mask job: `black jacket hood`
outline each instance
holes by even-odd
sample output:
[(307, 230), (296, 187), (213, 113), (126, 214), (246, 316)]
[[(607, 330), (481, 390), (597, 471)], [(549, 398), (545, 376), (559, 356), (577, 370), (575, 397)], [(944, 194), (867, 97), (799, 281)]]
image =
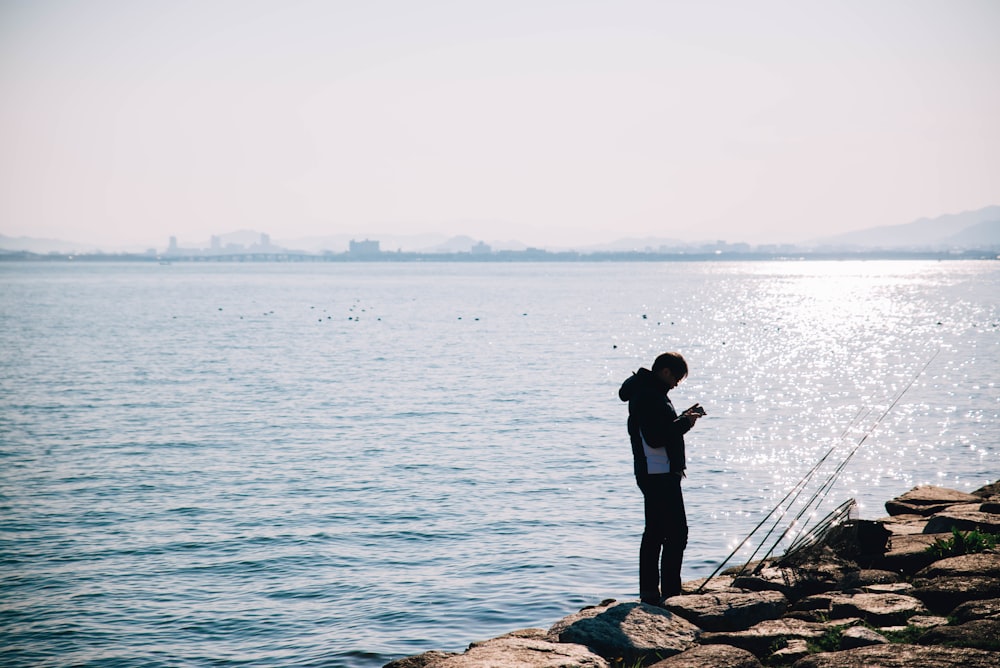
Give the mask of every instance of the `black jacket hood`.
[(648, 389), (666, 394), (667, 390), (666, 384), (656, 376), (653, 372), (643, 366), (635, 372), (623, 382), (619, 390), (618, 394), (621, 401), (626, 402), (635, 396), (638, 391)]

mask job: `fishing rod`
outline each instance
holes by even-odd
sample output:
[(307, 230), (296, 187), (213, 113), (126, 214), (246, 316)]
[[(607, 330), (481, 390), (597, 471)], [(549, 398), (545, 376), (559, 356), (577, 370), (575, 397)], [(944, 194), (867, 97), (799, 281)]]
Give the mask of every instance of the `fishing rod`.
[(817, 490), (802, 509), (768, 551), (753, 572), (758, 574), (766, 561), (791, 530), (818, 498), (820, 503), (816, 504), (817, 509), (829, 494), (837, 480), (847, 465), (863, 444), (875, 431), (881, 423), (934, 360), (940, 352), (940, 347), (896, 396), (886, 409), (881, 414), (870, 428), (866, 431), (846, 457), (834, 470), (824, 483)]
[[(700, 593), (728, 562), (794, 493), (795, 497), (789, 505), (793, 505), (811, 478), (843, 440), (855, 424), (872, 412), (861, 409), (845, 430), (838, 442), (828, 450), (812, 468), (730, 553), (702, 583), (694, 593)], [(919, 377), (940, 353), (940, 347), (910, 381), (896, 396), (887, 408), (864, 434), (845, 459), (840, 464), (834, 472), (806, 504), (805, 508), (809, 507), (823, 489), (828, 495), (833, 483), (859, 448), (901, 399)], [(759, 550), (787, 512), (787, 507), (777, 519), (771, 529), (737, 575), (742, 575)], [(755, 573), (760, 571), (767, 559), (795, 523), (804, 513), (804, 508), (779, 538), (758, 565)], [(825, 501), (826, 494), (822, 497)]]
[[(747, 569), (759, 550), (765, 545), (790, 508), (794, 506), (806, 485), (815, 473), (819, 470), (826, 460), (840, 445), (855, 425), (863, 419), (867, 418), (872, 410), (862, 407), (844, 430), (837, 441), (796, 486), (798, 490), (794, 496), (772, 525), (770, 529), (744, 564), (734, 577), (740, 577)], [(763, 566), (765, 560), (761, 560), (755, 573)], [(784, 500), (775, 508), (781, 506)]]
[[(812, 468), (758, 524), (728, 555), (699, 587), (695, 593), (701, 592), (711, 579), (716, 576), (725, 565), (789, 498), (795, 493), (795, 499), (790, 503), (789, 507), (793, 504), (810, 479), (837, 447), (839, 443), (831, 448)], [(863, 409), (862, 409), (849, 424), (841, 438), (845, 438), (851, 427), (858, 421)], [(780, 522), (781, 516), (775, 522)]]

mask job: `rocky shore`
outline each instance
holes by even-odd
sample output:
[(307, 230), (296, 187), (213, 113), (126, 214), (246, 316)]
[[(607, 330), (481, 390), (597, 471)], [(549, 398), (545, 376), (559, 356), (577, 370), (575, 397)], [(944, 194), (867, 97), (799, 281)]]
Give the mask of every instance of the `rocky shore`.
[(1000, 485), (999, 481), (969, 494), (940, 487), (920, 486), (886, 503), (887, 517), (877, 520), (849, 520), (835, 527), (819, 542), (788, 556), (723, 572), (708, 582), (697, 580), (685, 583), (682, 595), (667, 599), (662, 608), (634, 601), (606, 600), (556, 622), (550, 629), (524, 629), (470, 645), (464, 653), (428, 652), (387, 663), (385, 668), (554, 668), (576, 666), (599, 668), (674, 668), (791, 666), (795, 668), (928, 667), (997, 668), (1000, 664), (1000, 550), (994, 544), (1000, 529)]

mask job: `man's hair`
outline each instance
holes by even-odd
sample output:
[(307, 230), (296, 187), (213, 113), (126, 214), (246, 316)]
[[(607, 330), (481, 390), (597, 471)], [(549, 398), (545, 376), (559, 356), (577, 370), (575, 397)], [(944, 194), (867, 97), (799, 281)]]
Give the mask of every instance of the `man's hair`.
[(684, 358), (680, 353), (674, 352), (667, 352), (658, 356), (655, 360), (652, 367), (652, 371), (656, 372), (665, 368), (669, 370), (674, 377), (678, 380), (685, 378), (688, 373), (688, 367)]

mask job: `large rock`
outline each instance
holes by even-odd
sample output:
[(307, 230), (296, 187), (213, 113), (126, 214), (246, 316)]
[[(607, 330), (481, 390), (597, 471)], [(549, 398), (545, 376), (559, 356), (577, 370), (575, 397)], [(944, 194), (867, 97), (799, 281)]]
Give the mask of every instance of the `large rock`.
[(916, 645), (891, 643), (836, 652), (821, 653), (802, 658), (793, 664), (793, 668), (997, 668), (999, 657), (998, 653), (975, 649)]
[(985, 533), (1000, 534), (1000, 515), (992, 513), (987, 513), (971, 509), (951, 509), (936, 513), (928, 521), (924, 528), (924, 534), (951, 532), (954, 529), (965, 531), (977, 530)]
[(427, 668), (435, 663), (454, 656), (458, 655), (457, 653), (432, 650), (421, 654), (407, 657), (392, 661), (384, 665), (383, 668)]
[(755, 573), (751, 572), (735, 577), (733, 583), (735, 587), (752, 591), (774, 591), (779, 592), (792, 602), (806, 596), (835, 589), (852, 570), (856, 570), (831, 554), (831, 561), (811, 562), (794, 567), (784, 567), (768, 566)]
[(696, 647), (653, 664), (652, 668), (762, 668), (762, 665), (752, 653), (736, 647), (725, 645), (705, 645)]
[(986, 485), (972, 492), (972, 494), (978, 497), (983, 498), (997, 497), (1000, 498), (1000, 481), (996, 481), (996, 482)]
[(627, 663), (671, 656), (691, 648), (701, 632), (699, 628), (678, 615), (667, 610), (637, 602), (613, 603), (583, 610), (558, 621), (549, 631), (549, 635), (564, 643), (574, 643), (587, 646), (600, 655), (610, 660), (622, 659)]
[(890, 516), (906, 514), (931, 515), (955, 504), (982, 502), (981, 497), (951, 489), (934, 486), (918, 486), (904, 494), (889, 501), (885, 502), (885, 507)]
[(841, 636), (840, 647), (845, 650), (868, 646), (885, 644), (889, 642), (884, 636), (873, 630), (863, 626), (855, 626), (845, 630)]
[(918, 534), (922, 533), (929, 517), (915, 514), (902, 514), (877, 520), (889, 531), (891, 535), (901, 535)]
[(923, 568), (937, 560), (935, 555), (926, 550), (938, 539), (947, 540), (953, 535), (949, 532), (936, 534), (902, 535), (893, 535), (890, 540), (889, 549), (878, 562), (878, 567), (910, 575), (914, 574)]
[(702, 635), (699, 641), (703, 644), (725, 644), (745, 649), (761, 659), (768, 656), (776, 646), (781, 647), (787, 640), (798, 639), (807, 641), (819, 639), (829, 632), (830, 625), (787, 618), (762, 622), (744, 631), (722, 632), (708, 632)]
[(764, 620), (780, 618), (787, 608), (788, 602), (784, 595), (776, 591), (766, 591), (758, 593), (716, 593), (696, 595), (682, 595), (669, 598), (664, 602), (667, 609), (677, 614), (703, 629), (710, 631), (731, 631), (744, 630)]
[(987, 576), (963, 575), (952, 577), (922, 578), (915, 580), (912, 595), (920, 600), (931, 610), (936, 614), (947, 615), (958, 606), (970, 601), (1000, 598), (1000, 579)]
[(991, 599), (971, 601), (961, 604), (952, 611), (951, 615), (960, 623), (977, 619), (1000, 619), (1000, 597)]
[(955, 556), (936, 561), (916, 574), (918, 578), (926, 578), (949, 577), (968, 575), (984, 576), (1000, 578), (1000, 553), (992, 552), (984, 552)]
[(474, 644), (464, 653), (422, 665), (424, 668), (539, 668), (608, 668), (609, 664), (604, 658), (596, 654), (584, 645), (558, 642), (530, 637), (520, 637), (514, 633)]
[[(1000, 620), (992, 619), (978, 619), (954, 626), (939, 626), (931, 629), (918, 638), (918, 643), (928, 645), (943, 645), (973, 648), (1000, 652)], [(1000, 665), (1000, 653), (997, 657), (997, 665)]]
[(847, 594), (839, 593), (813, 595), (804, 599), (795, 604), (794, 609), (800, 611), (818, 612), (830, 619), (843, 619), (857, 617), (875, 626), (890, 626), (903, 625), (911, 616), (927, 614), (928, 610), (920, 600), (912, 596), (888, 593), (884, 594), (868, 593)]

